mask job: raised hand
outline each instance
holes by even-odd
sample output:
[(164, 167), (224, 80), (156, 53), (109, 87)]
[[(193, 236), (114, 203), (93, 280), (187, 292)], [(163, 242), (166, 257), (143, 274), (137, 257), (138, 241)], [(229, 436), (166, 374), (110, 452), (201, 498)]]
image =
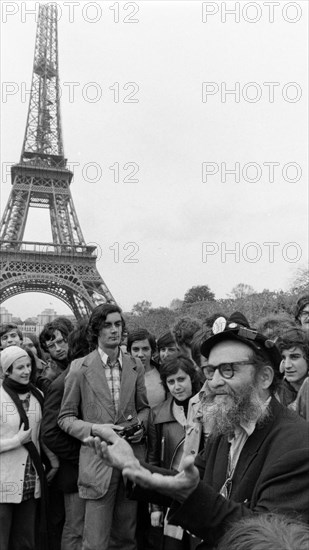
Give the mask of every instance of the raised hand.
[(126, 464), (133, 462), (139, 465), (139, 461), (135, 458), (134, 453), (129, 443), (115, 433), (114, 428), (106, 424), (101, 425), (95, 424), (92, 430), (96, 437), (90, 437), (84, 440), (84, 443), (93, 447), (98, 455), (102, 458), (107, 465), (114, 467), (120, 470), (124, 468)]

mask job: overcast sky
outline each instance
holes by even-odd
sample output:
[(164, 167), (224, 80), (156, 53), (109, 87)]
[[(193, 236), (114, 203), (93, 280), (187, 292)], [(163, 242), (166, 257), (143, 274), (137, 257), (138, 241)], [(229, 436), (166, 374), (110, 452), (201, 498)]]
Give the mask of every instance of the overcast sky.
[[(61, 107), (65, 154), (75, 175), (70, 188), (86, 243), (96, 243), (99, 250), (98, 270), (117, 301), (127, 311), (138, 301), (148, 299), (155, 306), (168, 306), (173, 298), (183, 299), (184, 293), (194, 285), (207, 284), (218, 298), (223, 298), (240, 282), (252, 285), (257, 291), (287, 289), (295, 269), (308, 263), (307, 110), (307, 37), (308, 1), (274, 3), (270, 2), (211, 2), (189, 1), (97, 2), (59, 2), (59, 59), (62, 94)], [(2, 2), (1, 32), (2, 124), (1, 156), (2, 160), (1, 214), (5, 207), (11, 187), (6, 165), (19, 161), (25, 128), (31, 80), (36, 25), (35, 2)], [(51, 305), (60, 313), (68, 311), (67, 307), (52, 296), (29, 294), (12, 298), (3, 304), (9, 311), (24, 318), (38, 313)], [(24, 240), (51, 241), (48, 211), (31, 208)]]

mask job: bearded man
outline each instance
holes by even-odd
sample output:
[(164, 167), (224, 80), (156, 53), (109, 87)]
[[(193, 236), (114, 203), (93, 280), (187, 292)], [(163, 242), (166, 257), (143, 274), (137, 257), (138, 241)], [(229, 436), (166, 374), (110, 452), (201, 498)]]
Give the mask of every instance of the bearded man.
[(227, 320), (225, 325), (202, 344), (201, 353), (209, 360), (203, 370), (207, 379), (201, 399), (202, 414), (207, 421), (211, 415), (210, 434), (203, 452), (194, 460), (190, 457), (185, 458), (183, 471), (174, 475), (167, 471), (154, 470), (138, 462), (121, 439), (111, 430), (100, 433), (103, 443), (98, 439), (91, 441), (102, 458), (123, 470), (123, 475), (134, 483), (133, 496), (170, 506), (169, 522), (182, 527), (202, 539), (199, 549), (213, 549), (218, 543), (220, 538), (232, 524), (242, 518), (265, 512), (278, 512), (297, 517), (305, 522), (309, 521), (309, 425), (295, 414), (282, 406), (274, 396), (279, 380), (279, 368), (281, 357), (274, 343), (249, 327), (245, 318), (237, 313)]

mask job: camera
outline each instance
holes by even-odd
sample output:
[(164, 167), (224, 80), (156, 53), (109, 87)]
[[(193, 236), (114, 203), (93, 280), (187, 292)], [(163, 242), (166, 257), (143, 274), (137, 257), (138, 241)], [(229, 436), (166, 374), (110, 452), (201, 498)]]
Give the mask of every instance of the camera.
[(138, 431), (143, 428), (143, 422), (141, 422), (137, 421), (131, 425), (123, 428), (122, 430), (117, 431), (117, 435), (127, 440), (128, 438), (132, 436)]

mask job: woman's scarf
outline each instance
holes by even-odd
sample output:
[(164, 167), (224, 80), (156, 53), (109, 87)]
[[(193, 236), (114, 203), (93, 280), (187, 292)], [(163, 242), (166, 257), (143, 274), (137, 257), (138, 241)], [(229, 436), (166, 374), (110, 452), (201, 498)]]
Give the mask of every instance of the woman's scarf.
[(174, 397), (174, 401), (178, 406), (183, 407), (184, 411), (185, 417), (187, 417), (187, 415), (189, 404), (189, 400), (190, 400), (192, 396), (191, 396), (186, 399), (182, 401), (178, 400)]
[[(27, 450), (33, 463), (40, 480), (41, 492), (40, 515), (40, 532), (42, 549), (48, 549), (47, 516), (47, 501), (48, 497), (47, 490), (47, 483), (44, 469), (42, 464), (40, 455), (33, 441), (22, 444)], [(39, 402), (42, 410), (44, 398), (40, 391), (31, 383), (26, 384), (21, 384), (6, 376), (3, 382), (3, 388), (9, 395), (16, 406), (17, 409), (20, 416), (20, 427), (23, 422), (25, 431), (29, 429), (29, 420), (23, 406), (22, 401), (17, 393), (24, 394), (30, 391)]]

